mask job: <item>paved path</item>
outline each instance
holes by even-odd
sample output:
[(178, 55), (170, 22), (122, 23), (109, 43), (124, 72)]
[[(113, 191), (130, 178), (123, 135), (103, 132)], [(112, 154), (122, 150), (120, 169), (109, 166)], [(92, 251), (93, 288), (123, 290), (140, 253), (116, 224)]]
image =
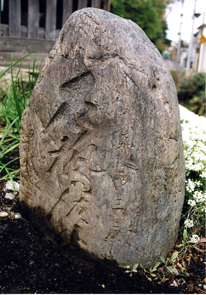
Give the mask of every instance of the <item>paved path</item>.
[(175, 61), (171, 60), (164, 60), (169, 70), (174, 69), (172, 70), (178, 69), (184, 71), (185, 71), (185, 68), (181, 65), (180, 65), (174, 60)]

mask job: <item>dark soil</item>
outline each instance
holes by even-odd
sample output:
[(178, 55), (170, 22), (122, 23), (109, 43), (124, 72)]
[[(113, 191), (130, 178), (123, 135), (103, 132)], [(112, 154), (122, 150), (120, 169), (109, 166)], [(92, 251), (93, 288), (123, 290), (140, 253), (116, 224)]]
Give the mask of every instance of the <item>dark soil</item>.
[[(204, 284), (204, 264), (202, 258), (191, 264), (192, 272), (188, 277), (177, 277), (171, 276), (165, 282), (160, 284), (160, 280), (154, 280), (141, 269), (136, 273), (125, 273), (125, 270), (120, 268), (114, 264), (106, 261), (93, 260), (77, 249), (66, 249), (58, 242), (49, 238), (34, 228), (22, 210), (21, 206), (17, 200), (14, 204), (12, 211), (23, 214), (21, 219), (13, 219), (9, 217), (0, 218), (0, 292), (3, 294), (8, 293), (12, 294), (25, 293), (96, 293), (142, 293), (159, 293), (163, 294), (174, 293), (203, 293), (202, 288), (198, 287), (199, 283)], [(12, 201), (4, 199), (2, 191), (3, 183), (0, 183), (1, 187), (0, 191), (1, 201), (0, 207), (10, 205)], [(170, 285), (175, 281), (179, 284), (176, 288)]]

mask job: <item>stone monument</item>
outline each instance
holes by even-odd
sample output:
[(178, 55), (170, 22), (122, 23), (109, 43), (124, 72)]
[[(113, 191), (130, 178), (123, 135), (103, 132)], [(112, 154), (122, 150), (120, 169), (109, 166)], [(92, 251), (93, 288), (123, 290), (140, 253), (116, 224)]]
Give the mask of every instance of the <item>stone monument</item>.
[(165, 256), (173, 247), (177, 237), (184, 196), (184, 163), (178, 103), (174, 82), (160, 54), (141, 29), (133, 22), (99, 9), (87, 8), (73, 13), (65, 24), (41, 71), (28, 106), (25, 110), (22, 119), (22, 130), (20, 147), (21, 169), (20, 201), (24, 202), (30, 210), (34, 222), (38, 222), (38, 216), (44, 216), (45, 220), (40, 227), (51, 226), (57, 235), (67, 243), (74, 243), (86, 251), (100, 258), (105, 258), (117, 261), (121, 265), (132, 265), (140, 262), (146, 267), (152, 266), (158, 261), (160, 256)]

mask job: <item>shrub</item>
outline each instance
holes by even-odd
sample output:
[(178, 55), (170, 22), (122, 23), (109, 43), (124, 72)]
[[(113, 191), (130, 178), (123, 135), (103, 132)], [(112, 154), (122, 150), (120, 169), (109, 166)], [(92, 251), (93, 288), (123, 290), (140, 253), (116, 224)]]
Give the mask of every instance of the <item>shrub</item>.
[(185, 76), (185, 74), (186, 76), (185, 71), (179, 70), (170, 70), (170, 72), (173, 78), (177, 91), (177, 93), (180, 89), (180, 85), (182, 80)]
[(177, 88), (178, 98), (179, 102), (192, 111), (200, 115), (206, 114), (205, 113), (205, 101), (206, 95), (205, 91), (206, 85), (206, 77), (205, 73), (195, 73), (188, 77), (184, 77), (180, 82)]
[(179, 70), (170, 70), (171, 74), (175, 83), (177, 91), (179, 103), (183, 105), (190, 110), (199, 115), (206, 115), (205, 111), (206, 105), (206, 77), (205, 73), (194, 73), (187, 77), (185, 71)]
[(180, 85), (178, 92), (178, 97), (180, 102), (183, 101), (189, 101), (194, 95), (199, 96), (201, 92), (204, 92), (205, 90), (205, 74), (203, 73), (195, 73), (188, 77), (185, 77), (181, 80)]

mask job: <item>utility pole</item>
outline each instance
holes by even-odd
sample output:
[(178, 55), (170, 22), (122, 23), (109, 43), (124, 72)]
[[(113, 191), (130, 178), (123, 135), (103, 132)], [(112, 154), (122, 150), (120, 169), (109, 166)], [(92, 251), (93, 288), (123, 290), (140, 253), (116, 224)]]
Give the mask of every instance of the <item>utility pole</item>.
[(194, 32), (194, 22), (195, 18), (196, 4), (196, 0), (195, 1), (194, 6), (194, 10), (192, 18), (193, 19), (192, 24), (192, 28), (191, 37), (188, 50), (187, 64), (186, 69), (189, 70), (190, 70), (191, 57), (192, 53), (193, 45), (193, 36), (194, 38), (193, 34), (194, 36), (193, 30)]
[(180, 61), (181, 46), (181, 34), (182, 20), (183, 14), (184, 0), (180, 0), (182, 3), (182, 12), (180, 16), (181, 16), (180, 25), (179, 35), (179, 39), (177, 51), (177, 62), (179, 65)]

